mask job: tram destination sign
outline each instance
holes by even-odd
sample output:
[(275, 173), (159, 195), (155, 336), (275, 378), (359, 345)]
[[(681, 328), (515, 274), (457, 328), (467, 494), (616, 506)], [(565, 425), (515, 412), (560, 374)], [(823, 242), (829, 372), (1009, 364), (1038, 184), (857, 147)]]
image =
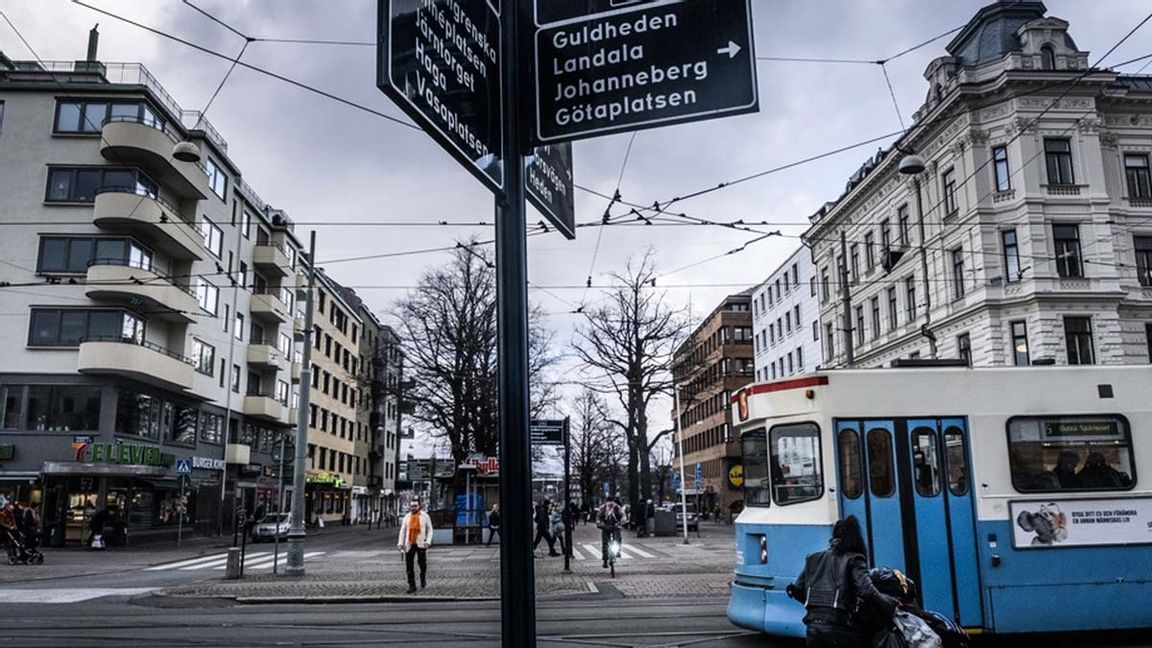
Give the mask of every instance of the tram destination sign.
[[(750, 0), (684, 0), (680, 1), (635, 3), (632, 9), (595, 14), (538, 29), (535, 38), (535, 144), (566, 141), (758, 111), (758, 98)], [(632, 6), (625, 3), (602, 0), (586, 3), (595, 6)], [(557, 3), (537, 0), (537, 17), (546, 8)], [(564, 17), (565, 12), (545, 10), (545, 16)]]

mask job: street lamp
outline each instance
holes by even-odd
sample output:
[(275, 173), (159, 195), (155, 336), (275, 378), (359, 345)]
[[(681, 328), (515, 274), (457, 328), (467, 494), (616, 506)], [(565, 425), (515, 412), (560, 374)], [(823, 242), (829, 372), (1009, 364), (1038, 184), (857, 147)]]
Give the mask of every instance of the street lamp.
[(689, 544), (686, 507), (686, 489), (687, 483), (685, 477), (683, 437), (683, 433), (681, 421), (682, 413), (680, 410), (679, 387), (673, 379), (674, 405), (674, 411), (678, 443), (680, 464), (679, 468), (680, 474), (681, 511), (683, 523), (683, 544)]
[(936, 338), (930, 329), (931, 315), (931, 297), (927, 259), (927, 242), (925, 232), (925, 220), (919, 176), (927, 169), (923, 157), (908, 151), (901, 160), (898, 167), (899, 173), (910, 176), (913, 182), (916, 198), (918, 222), (918, 229), (920, 240), (920, 254), (925, 310), (925, 321), (921, 328), (921, 333), (929, 340), (929, 356), (932, 360), (937, 358), (937, 349)]

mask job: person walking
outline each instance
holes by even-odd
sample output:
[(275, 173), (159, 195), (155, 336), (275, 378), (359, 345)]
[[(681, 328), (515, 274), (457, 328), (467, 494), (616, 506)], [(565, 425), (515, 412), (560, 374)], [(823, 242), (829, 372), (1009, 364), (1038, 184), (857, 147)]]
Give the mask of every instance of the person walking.
[(856, 648), (864, 645), (864, 636), (853, 615), (860, 600), (886, 619), (892, 618), (899, 604), (898, 600), (877, 590), (869, 576), (866, 556), (867, 550), (857, 518), (850, 516), (836, 522), (827, 550), (808, 555), (803, 569), (796, 582), (785, 587), (787, 595), (805, 605), (807, 612), (803, 620), (807, 628), (807, 647), (812, 648)]
[(534, 513), (534, 519), (536, 527), (536, 534), (533, 543), (533, 551), (535, 551), (542, 539), (547, 542), (549, 549), (549, 556), (559, 556), (560, 554), (555, 551), (555, 540), (550, 531), (550, 508), (548, 498), (544, 498), (537, 506)]
[(105, 542), (103, 538), (104, 530), (106, 526), (112, 518), (112, 510), (114, 506), (110, 505), (102, 508), (95, 512), (91, 517), (89, 521), (89, 528), (90, 534), (87, 543), (92, 549), (105, 549)]
[(418, 563), (420, 571), (420, 589), (426, 588), (427, 557), (426, 553), (427, 549), (432, 543), (433, 530), (431, 520), (427, 513), (423, 511), (419, 500), (413, 499), (410, 503), (410, 510), (401, 523), (398, 541), (398, 547), (403, 554), (405, 559), (407, 579), (409, 585), (408, 594), (416, 593), (415, 567), (414, 562)]
[(566, 555), (566, 546), (564, 538), (564, 531), (565, 525), (563, 519), (563, 510), (560, 502), (555, 502), (550, 513), (550, 531), (553, 537), (560, 548), (560, 555)]
[(488, 522), (489, 534), (486, 546), (490, 546), (494, 536), (500, 534), (500, 528), (501, 520), (499, 504), (495, 503), (488, 515)]
[(620, 543), (620, 527), (624, 518), (623, 512), (618, 502), (610, 498), (599, 508), (597, 527), (601, 529), (602, 559), (604, 569), (608, 567), (610, 543), (614, 541), (618, 544)]

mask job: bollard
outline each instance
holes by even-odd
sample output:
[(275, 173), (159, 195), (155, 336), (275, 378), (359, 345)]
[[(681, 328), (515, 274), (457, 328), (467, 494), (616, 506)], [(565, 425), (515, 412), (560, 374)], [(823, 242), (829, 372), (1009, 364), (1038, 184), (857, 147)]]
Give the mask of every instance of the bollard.
[(234, 547), (228, 549), (227, 556), (226, 571), (225, 578), (229, 580), (239, 579), (242, 575), (241, 570), (241, 549)]

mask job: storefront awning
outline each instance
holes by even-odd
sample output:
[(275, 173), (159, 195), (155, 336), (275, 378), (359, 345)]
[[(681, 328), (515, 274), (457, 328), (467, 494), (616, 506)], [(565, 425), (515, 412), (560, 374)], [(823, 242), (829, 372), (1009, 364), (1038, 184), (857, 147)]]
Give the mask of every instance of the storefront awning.
[(142, 477), (165, 477), (168, 473), (168, 469), (164, 467), (127, 464), (114, 464), (83, 462), (69, 462), (47, 461), (42, 464), (42, 474), (47, 475), (74, 475), (89, 476), (87, 475)]

